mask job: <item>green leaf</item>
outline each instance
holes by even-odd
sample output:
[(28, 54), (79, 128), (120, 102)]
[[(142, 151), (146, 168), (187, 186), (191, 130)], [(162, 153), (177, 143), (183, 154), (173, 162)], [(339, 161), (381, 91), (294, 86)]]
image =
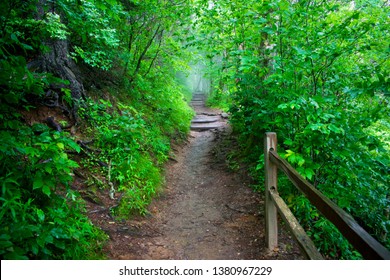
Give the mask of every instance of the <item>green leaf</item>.
[(50, 186), (48, 184), (44, 184), (42, 188), (42, 192), (45, 194), (50, 197), (51, 191)]
[(35, 178), (33, 184), (33, 189), (38, 189), (43, 187), (44, 185), (44, 184), (43, 180), (41, 176), (39, 176)]
[(308, 52), (298, 47), (293, 47), (297, 52), (297, 53), (301, 55), (306, 56)]
[(310, 181), (315, 173), (313, 170), (314, 169), (308, 168), (305, 169), (305, 173), (306, 179), (307, 177)]
[(53, 170), (51, 166), (47, 165), (45, 165), (44, 169), (48, 174), (52, 174), (53, 172)]
[(40, 209), (36, 209), (36, 213), (38, 217), (38, 219), (41, 223), (42, 222), (45, 220), (45, 216), (44, 212)]
[(261, 30), (265, 33), (270, 34), (274, 34), (275, 32), (272, 28), (267, 26), (268, 27), (266, 27)]
[(278, 107), (276, 107), (280, 109), (284, 109), (288, 108), (289, 103), (288, 105), (288, 103), (285, 103), (283, 104), (278, 105)]
[(331, 124), (328, 126), (329, 130), (330, 130), (336, 133), (337, 134), (344, 134), (344, 130), (335, 126), (334, 124)]
[[(17, 252), (13, 251), (15, 252), (11, 252), (4, 255), (5, 260), (6, 259), (13, 260), (28, 260), (28, 256), (27, 258), (23, 253), (25, 252), (21, 253)], [(20, 251), (22, 251), (21, 249)]]
[(77, 152), (80, 153), (80, 146), (75, 142), (71, 140), (72, 141), (70, 141), (67, 143), (69, 146), (70, 147)]
[(299, 166), (302, 166), (305, 162), (304, 158), (300, 156), (297, 156), (297, 162)]
[(292, 150), (286, 150), (286, 153), (284, 154), (284, 158), (287, 158), (295, 154)]
[(21, 42), (21, 46), (26, 50), (33, 50), (33, 47), (29, 45), (22, 43)]
[(39, 251), (39, 247), (38, 244), (32, 244), (31, 249), (31, 250), (34, 255), (38, 255)]
[(14, 42), (19, 42), (18, 38), (15, 33), (12, 33), (11, 36), (11, 40), (16, 41)]
[(11, 241), (7, 240), (0, 240), (0, 249), (2, 249), (3, 250), (13, 246), (13, 243)]
[(290, 146), (294, 145), (293, 144), (293, 140), (291, 139), (287, 139), (284, 141), (285, 145)]

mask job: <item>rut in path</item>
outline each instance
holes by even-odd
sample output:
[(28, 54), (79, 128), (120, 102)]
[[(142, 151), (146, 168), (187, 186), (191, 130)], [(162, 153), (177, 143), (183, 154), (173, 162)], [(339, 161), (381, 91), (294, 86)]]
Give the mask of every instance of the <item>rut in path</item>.
[(109, 258), (114, 259), (268, 259), (293, 259), (300, 258), (300, 253), (290, 238), (283, 233), (280, 242), (280, 250), (273, 252), (266, 252), (264, 241), (264, 219), (262, 202), (262, 197), (249, 187), (250, 179), (227, 170), (223, 160), (218, 159), (217, 140), (229, 134), (229, 127), (225, 119), (225, 115), (216, 110), (211, 109), (204, 106), (204, 96), (200, 94), (195, 94), (191, 103), (197, 114), (192, 123), (189, 141), (184, 147), (177, 148), (176, 159), (168, 164), (166, 171), (166, 185), (159, 196), (149, 207), (150, 215), (126, 222), (113, 224), (108, 231), (111, 239), (106, 249)]

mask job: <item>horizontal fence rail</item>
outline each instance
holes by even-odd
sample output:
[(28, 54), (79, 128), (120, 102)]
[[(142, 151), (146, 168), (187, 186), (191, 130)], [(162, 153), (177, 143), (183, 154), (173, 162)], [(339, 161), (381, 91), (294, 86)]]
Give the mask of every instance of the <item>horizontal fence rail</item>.
[(321, 259), (323, 258), (314, 245), (312, 241), (307, 235), (283, 200), (279, 195), (277, 189), (277, 170), (279, 169), (283, 171), (294, 185), (308, 198), (312, 205), (316, 207), (325, 217), (335, 225), (344, 236), (362, 255), (366, 259), (390, 259), (390, 252), (359, 225), (352, 216), (343, 210), (318, 190), (306, 180), (285, 160), (280, 157), (277, 153), (277, 137), (275, 132), (270, 132), (265, 135), (264, 143), (265, 171), (266, 203), (265, 202), (266, 219), (266, 241), (268, 249), (273, 250), (278, 245), (278, 234), (277, 215), (278, 211), (294, 236), (306, 257), (310, 259)]

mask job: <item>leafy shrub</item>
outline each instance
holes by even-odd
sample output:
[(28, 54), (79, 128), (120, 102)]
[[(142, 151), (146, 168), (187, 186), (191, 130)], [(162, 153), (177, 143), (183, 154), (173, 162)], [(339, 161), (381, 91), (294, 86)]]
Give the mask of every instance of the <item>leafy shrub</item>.
[[(42, 39), (50, 36), (54, 38), (63, 38), (66, 34), (56, 16), (51, 14), (44, 23), (30, 18), (36, 9), (36, 1), (2, 1), (0, 7), (6, 14), (0, 18), (2, 37), (0, 44), (0, 89), (0, 177), (1, 185), (0, 206), (0, 255), (2, 259), (73, 259), (100, 258), (99, 249), (106, 237), (103, 233), (92, 225), (85, 215), (82, 202), (70, 188), (73, 168), (78, 165), (66, 155), (68, 150), (78, 151), (79, 147), (68, 135), (50, 130), (46, 125), (38, 124), (28, 126), (22, 122), (20, 111), (33, 107), (30, 102), (40, 100), (50, 83), (65, 83), (47, 73), (33, 73), (27, 66), (27, 59), (43, 49)], [(47, 28), (37, 28), (41, 24)]]
[[(98, 258), (99, 250), (106, 236), (92, 225), (85, 215), (82, 201), (69, 187), (72, 180), (72, 169), (78, 165), (67, 157), (66, 150), (70, 149), (79, 151), (78, 145), (62, 133), (50, 131), (45, 125), (36, 125), (28, 127), (13, 119), (12, 124), (17, 125), (18, 129), (1, 130), (0, 157), (1, 164), (0, 173), (2, 185), (0, 217), (1, 221), (0, 236), (0, 256), (5, 259), (79, 259)], [(11, 120), (7, 120), (5, 124), (10, 124)]]

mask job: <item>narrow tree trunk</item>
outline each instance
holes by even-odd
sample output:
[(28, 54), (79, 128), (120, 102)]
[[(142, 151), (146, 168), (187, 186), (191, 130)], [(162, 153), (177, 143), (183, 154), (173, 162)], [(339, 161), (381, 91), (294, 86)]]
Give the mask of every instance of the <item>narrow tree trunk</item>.
[(147, 44), (144, 48), (140, 56), (139, 56), (137, 64), (131, 79), (130, 82), (132, 82), (135, 78), (139, 71), (140, 71), (141, 67), (142, 60), (143, 60), (146, 54), (156, 37), (159, 33), (159, 31), (161, 27), (159, 24), (153, 35), (149, 40)]

